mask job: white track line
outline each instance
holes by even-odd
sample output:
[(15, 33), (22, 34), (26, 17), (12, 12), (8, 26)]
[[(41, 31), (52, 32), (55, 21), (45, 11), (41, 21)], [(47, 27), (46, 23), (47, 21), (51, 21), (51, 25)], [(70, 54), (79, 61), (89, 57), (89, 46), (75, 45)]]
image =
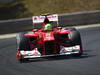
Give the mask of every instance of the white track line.
[(90, 24), (92, 25), (88, 25), (76, 26), (72, 26), (78, 29), (81, 29), (94, 27), (100, 27), (100, 24)]
[[(100, 24), (94, 24), (92, 25), (79, 26), (72, 26), (78, 29), (88, 28), (93, 27), (100, 27)], [(16, 37), (16, 34), (18, 33), (15, 33), (11, 34), (6, 34), (0, 35), (0, 39), (3, 39)]]
[(12, 33), (14, 34), (6, 34), (0, 35), (0, 39), (3, 39), (16, 37), (16, 33)]

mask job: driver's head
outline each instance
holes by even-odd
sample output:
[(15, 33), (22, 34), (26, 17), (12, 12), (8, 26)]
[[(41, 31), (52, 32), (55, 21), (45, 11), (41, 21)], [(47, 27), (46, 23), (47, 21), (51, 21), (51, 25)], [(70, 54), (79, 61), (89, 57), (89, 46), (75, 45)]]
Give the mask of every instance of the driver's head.
[(47, 24), (44, 26), (44, 30), (52, 30), (52, 24)]

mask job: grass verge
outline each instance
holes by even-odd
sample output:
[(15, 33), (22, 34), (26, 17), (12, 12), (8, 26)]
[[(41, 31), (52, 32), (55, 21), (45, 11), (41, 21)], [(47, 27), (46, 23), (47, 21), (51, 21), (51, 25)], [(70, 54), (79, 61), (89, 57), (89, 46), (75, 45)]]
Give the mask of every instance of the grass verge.
[(62, 13), (66, 13), (79, 12), (87, 11), (100, 10), (100, 0), (17, 0), (16, 2), (7, 4), (5, 5), (0, 6), (0, 20), (11, 19), (21, 18), (30, 17), (34, 15), (38, 15), (46, 13), (58, 13), (58, 14)]

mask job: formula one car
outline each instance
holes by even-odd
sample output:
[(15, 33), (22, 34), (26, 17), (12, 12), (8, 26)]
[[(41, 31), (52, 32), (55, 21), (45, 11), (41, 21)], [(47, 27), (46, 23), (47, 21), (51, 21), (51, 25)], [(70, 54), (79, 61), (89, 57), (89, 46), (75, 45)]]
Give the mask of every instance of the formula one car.
[[(83, 52), (82, 47), (81, 39), (80, 34), (75, 28), (64, 27), (63, 29), (63, 27), (59, 27), (58, 20), (58, 15), (56, 14), (52, 14), (54, 15), (50, 15), (34, 16), (32, 17), (33, 21), (33, 30), (30, 32), (24, 32), (17, 34), (17, 56), (16, 54), (17, 59), (21, 62), (24, 62), (28, 60), (28, 59), (44, 57), (51, 56), (68, 55), (81, 56)], [(52, 25), (52, 29), (46, 30), (44, 28), (47, 23), (53, 24)]]

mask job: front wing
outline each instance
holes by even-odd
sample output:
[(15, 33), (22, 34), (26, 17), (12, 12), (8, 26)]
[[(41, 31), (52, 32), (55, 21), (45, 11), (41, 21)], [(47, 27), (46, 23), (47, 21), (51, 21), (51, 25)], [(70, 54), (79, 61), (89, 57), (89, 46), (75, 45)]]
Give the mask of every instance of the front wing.
[(21, 50), (20, 52), (21, 58), (40, 58), (53, 56), (57, 56), (68, 55), (79, 54), (81, 50), (80, 49), (80, 45), (76, 45), (76, 46), (69, 47), (65, 47), (61, 46), (61, 50), (60, 50), (59, 54), (55, 54), (47, 55), (43, 55), (39, 52), (37, 48), (35, 48), (35, 49), (31, 51), (27, 51)]

